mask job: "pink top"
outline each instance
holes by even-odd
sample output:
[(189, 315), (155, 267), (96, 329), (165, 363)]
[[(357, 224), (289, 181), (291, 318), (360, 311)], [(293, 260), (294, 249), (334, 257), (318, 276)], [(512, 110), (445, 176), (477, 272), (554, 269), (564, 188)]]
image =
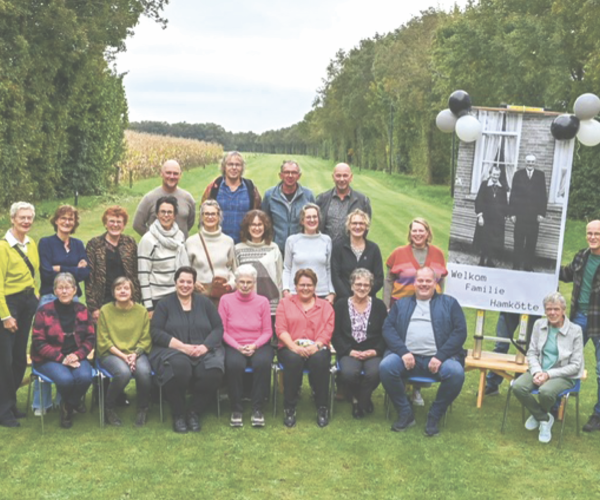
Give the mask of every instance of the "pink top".
[(223, 295), (220, 300), (218, 310), (223, 323), (224, 331), (223, 339), (226, 344), (236, 349), (244, 345), (255, 344), (258, 348), (270, 341), (272, 334), (270, 303), (268, 299), (253, 292), (247, 295), (243, 295), (238, 290), (233, 293)]
[[(324, 346), (329, 346), (334, 328), (334, 311), (332, 306), (324, 299), (317, 298), (313, 307), (305, 312), (298, 295), (291, 295), (280, 301), (276, 313), (276, 333), (279, 338), (283, 332), (288, 332), (293, 340), (302, 339), (309, 339), (315, 342), (321, 342)], [(280, 340), (278, 347), (281, 348), (285, 346)]]

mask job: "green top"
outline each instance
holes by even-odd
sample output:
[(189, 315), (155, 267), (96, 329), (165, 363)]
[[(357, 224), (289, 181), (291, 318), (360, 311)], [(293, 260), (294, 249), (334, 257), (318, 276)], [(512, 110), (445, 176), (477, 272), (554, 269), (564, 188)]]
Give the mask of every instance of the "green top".
[(554, 366), (558, 360), (557, 336), (559, 332), (559, 328), (552, 326), (549, 323), (548, 328), (548, 336), (545, 344), (542, 350), (542, 370), (546, 371), (554, 367)]
[(112, 301), (101, 308), (97, 331), (97, 352), (100, 357), (110, 354), (110, 348), (114, 346), (127, 355), (135, 352), (149, 354), (151, 347), (150, 322), (146, 308), (138, 304), (134, 304), (132, 308), (127, 310), (117, 308)]
[(589, 306), (589, 302), (593, 280), (600, 263), (600, 255), (595, 255), (590, 253), (584, 271), (582, 284), (577, 306), (578, 312), (585, 314), (587, 314)]
[[(18, 293), (28, 288), (33, 288), (37, 291), (37, 286), (26, 263), (13, 246), (5, 238), (0, 241), (0, 319), (4, 320), (12, 316), (6, 302), (6, 296)], [(33, 239), (28, 237), (25, 252), (35, 270), (36, 277), (39, 276), (39, 259), (37, 247)]]

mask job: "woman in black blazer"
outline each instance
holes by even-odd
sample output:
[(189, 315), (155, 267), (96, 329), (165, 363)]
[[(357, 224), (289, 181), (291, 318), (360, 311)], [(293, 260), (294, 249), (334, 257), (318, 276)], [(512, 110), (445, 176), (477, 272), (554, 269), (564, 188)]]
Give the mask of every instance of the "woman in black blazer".
[(350, 278), (352, 296), (338, 301), (335, 305), (335, 327), (332, 339), (332, 343), (336, 350), (338, 362), (340, 367), (340, 382), (346, 387), (348, 394), (352, 399), (352, 414), (354, 418), (360, 419), (367, 413), (373, 413), (372, 394), (379, 384), (379, 367), (385, 346), (382, 334), (382, 327), (387, 315), (387, 309), (381, 300), (370, 295), (374, 280), (373, 273), (366, 269), (358, 268), (351, 273)]

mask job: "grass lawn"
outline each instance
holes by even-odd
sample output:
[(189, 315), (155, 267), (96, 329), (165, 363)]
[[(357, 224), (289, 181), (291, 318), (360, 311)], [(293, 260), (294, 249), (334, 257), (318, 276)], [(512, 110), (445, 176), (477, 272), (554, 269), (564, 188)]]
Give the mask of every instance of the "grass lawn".
[[(157, 407), (153, 408), (146, 428), (134, 429), (135, 408), (119, 411), (125, 427), (99, 429), (97, 411), (76, 417), (72, 430), (59, 429), (57, 412), (48, 413), (44, 436), (38, 419), (30, 415), (19, 429), (0, 428), (0, 499), (51, 499), (74, 498), (131, 499), (211, 498), (226, 499), (314, 498), (318, 499), (467, 498), (593, 498), (600, 494), (599, 449), (600, 433), (575, 435), (575, 400), (570, 403), (562, 452), (557, 452), (557, 433), (549, 445), (538, 444), (537, 433), (530, 433), (521, 426), (520, 407), (513, 399), (506, 435), (499, 432), (507, 387), (503, 384), (500, 397), (487, 397), (481, 410), (474, 407), (478, 373), (471, 371), (440, 436), (431, 439), (423, 436), (427, 408), (435, 395), (435, 388), (423, 390), (426, 408), (416, 408), (417, 426), (401, 434), (391, 433), (383, 408), (383, 392), (380, 386), (374, 395), (375, 413), (361, 421), (352, 420), (349, 402), (336, 402), (335, 415), (328, 428), (318, 429), (306, 379), (298, 414), (298, 426), (292, 430), (283, 427), (281, 405), (276, 419), (266, 412), (266, 429), (252, 429), (249, 424), (250, 412), (246, 410), (244, 429), (229, 428), (229, 405), (225, 401), (221, 418), (211, 411), (202, 418), (203, 430), (198, 434), (177, 435), (171, 431), (170, 418), (160, 424)], [(385, 259), (396, 246), (406, 243), (407, 225), (413, 216), (427, 217), (435, 232), (434, 244), (447, 250), (452, 207), (448, 187), (424, 186), (410, 178), (389, 175), (379, 172), (355, 172), (353, 187), (371, 196), (374, 218), (370, 238), (379, 244)], [(150, 178), (107, 198), (82, 198), (81, 224), (76, 236), (85, 241), (102, 232), (100, 217), (107, 204), (119, 203), (127, 208), (132, 218), (140, 197), (160, 182)], [(284, 157), (275, 155), (250, 155), (246, 175), (257, 184), (262, 193), (278, 181), (277, 172)], [(301, 182), (316, 194), (332, 187), (331, 174), (333, 164), (315, 158), (299, 157), (303, 172)], [(588, 345), (585, 352), (589, 378), (583, 385), (581, 400), (581, 425), (585, 422), (595, 401), (596, 387), (592, 345)], [(207, 183), (218, 174), (216, 166), (186, 171), (181, 183), (198, 201)], [(584, 222), (568, 221), (563, 260), (569, 262), (577, 250), (585, 246)], [(36, 240), (53, 232), (46, 218), (60, 202), (37, 204), (38, 216), (31, 234)], [(474, 311), (466, 311), (470, 336), (465, 347), (473, 347)], [(490, 313), (485, 323), (488, 336), (494, 334), (497, 315)], [(24, 408), (27, 394), (24, 388), (19, 391), (19, 407)], [(0, 218), (0, 229), (3, 233), (8, 227), (6, 212)], [(131, 383), (127, 391), (135, 400), (135, 387)], [(561, 291), (569, 297), (570, 286), (561, 285)]]

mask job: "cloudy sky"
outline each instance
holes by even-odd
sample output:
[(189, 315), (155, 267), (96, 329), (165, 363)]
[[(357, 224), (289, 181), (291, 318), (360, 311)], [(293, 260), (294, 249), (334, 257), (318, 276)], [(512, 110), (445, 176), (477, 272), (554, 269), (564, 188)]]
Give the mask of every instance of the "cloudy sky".
[(447, 10), (456, 3), (462, 7), (466, 0), (421, 0), (403, 1), (381, 0), (305, 0), (301, 2), (285, 2), (273, 0), (222, 0), (218, 2), (201, 2), (197, 0), (171, 0), (164, 13), (169, 22), (166, 30), (145, 18), (136, 28), (134, 36), (127, 41), (127, 52), (119, 56), (117, 64), (119, 72), (127, 72), (125, 83), (132, 121), (149, 120), (196, 123), (214, 122), (233, 132), (252, 130), (258, 133), (291, 125), (301, 120), (310, 109), (329, 62), (339, 49), (349, 50), (363, 39), (392, 31), (431, 6)]

